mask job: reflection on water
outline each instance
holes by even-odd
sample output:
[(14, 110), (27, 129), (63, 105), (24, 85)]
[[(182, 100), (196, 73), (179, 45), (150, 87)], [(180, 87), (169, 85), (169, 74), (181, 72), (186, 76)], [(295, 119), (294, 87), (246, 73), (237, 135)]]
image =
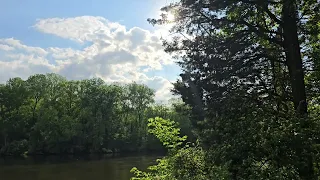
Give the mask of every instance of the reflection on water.
[(30, 157), (25, 159), (5, 158), (0, 160), (0, 179), (3, 180), (129, 180), (132, 175), (129, 171), (133, 167), (144, 169), (148, 166), (156, 163), (155, 160), (162, 157), (158, 155), (121, 156), (96, 156), (93, 155), (89, 156), (67, 156), (62, 157), (54, 156), (42, 157), (44, 156)]

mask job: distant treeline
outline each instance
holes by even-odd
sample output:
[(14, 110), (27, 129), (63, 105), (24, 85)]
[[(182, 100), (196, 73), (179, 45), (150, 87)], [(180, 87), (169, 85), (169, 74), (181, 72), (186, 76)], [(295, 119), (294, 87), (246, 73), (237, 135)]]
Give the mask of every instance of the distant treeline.
[(4, 84), (0, 84), (0, 154), (5, 155), (36, 154), (86, 153), (129, 152), (162, 150), (162, 145), (152, 136), (147, 133), (147, 119), (158, 116), (179, 122), (183, 133), (189, 135), (192, 139), (189, 120), (189, 108), (178, 99), (172, 100), (170, 105), (160, 105), (155, 103), (154, 96), (154, 91), (145, 85), (134, 83), (124, 85), (114, 84), (107, 84), (101, 79), (91, 79), (75, 81), (69, 81), (57, 74), (39, 74), (28, 77), (27, 81), (17, 77), (10, 79)]

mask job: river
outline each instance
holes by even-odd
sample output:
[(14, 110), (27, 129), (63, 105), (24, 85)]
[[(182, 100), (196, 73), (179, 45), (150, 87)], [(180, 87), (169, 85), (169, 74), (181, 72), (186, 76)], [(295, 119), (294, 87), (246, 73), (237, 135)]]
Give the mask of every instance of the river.
[(29, 157), (24, 159), (8, 158), (8, 157), (0, 159), (0, 179), (3, 180), (129, 180), (132, 175), (129, 170), (133, 167), (137, 167), (145, 170), (145, 168), (156, 163), (155, 159), (163, 157), (160, 155), (140, 155), (114, 156), (106, 155), (102, 156), (94, 155), (89, 156), (63, 156), (65, 157), (57, 156), (49, 156), (45, 157), (41, 156), (35, 157)]

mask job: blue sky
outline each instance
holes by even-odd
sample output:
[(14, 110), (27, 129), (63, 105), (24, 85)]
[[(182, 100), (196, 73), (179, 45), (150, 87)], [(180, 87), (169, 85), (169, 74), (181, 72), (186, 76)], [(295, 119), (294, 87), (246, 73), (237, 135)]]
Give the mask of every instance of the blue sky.
[[(129, 28), (137, 26), (145, 29), (152, 30), (153, 28), (145, 19), (156, 16), (157, 12), (162, 5), (168, 4), (171, 0), (94, 0), (90, 1), (86, 0), (50, 0), (46, 1), (42, 0), (32, 0), (28, 1), (22, 0), (4, 0), (0, 2), (1, 7), (0, 16), (0, 38), (9, 37), (15, 37), (23, 41), (32, 45), (39, 45), (48, 46), (57, 44), (58, 45), (62, 45), (52, 37), (48, 37), (35, 31), (30, 27), (39, 19), (57, 17), (63, 18), (87, 15), (94, 16), (102, 16), (113, 22), (119, 22)], [(49, 41), (38, 40), (41, 38), (51, 38)], [(72, 42), (64, 42), (68, 44), (74, 45)]]
[(94, 77), (101, 77), (107, 82), (117, 81), (122, 82), (138, 81), (156, 89), (158, 98), (164, 100), (170, 96), (169, 89), (173, 86), (169, 84), (176, 79), (180, 71), (179, 67), (175, 65), (169, 55), (164, 53), (159, 36), (167, 31), (166, 27), (155, 28), (145, 20), (150, 17), (157, 17), (162, 6), (170, 3), (173, 0), (95, 0), (91, 1), (85, 0), (28, 0), (2, 0), (0, 4), (0, 79), (1, 83), (13, 76), (20, 76), (24, 79), (33, 74), (38, 73), (55, 72), (63, 75), (70, 79), (74, 79)]

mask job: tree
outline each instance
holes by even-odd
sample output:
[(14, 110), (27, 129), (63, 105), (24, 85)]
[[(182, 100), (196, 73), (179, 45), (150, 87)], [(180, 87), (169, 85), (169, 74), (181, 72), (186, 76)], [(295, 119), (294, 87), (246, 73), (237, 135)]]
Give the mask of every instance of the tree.
[(151, 89), (144, 85), (141, 85), (134, 82), (125, 86), (125, 97), (124, 101), (126, 102), (125, 104), (125, 108), (131, 112), (131, 118), (126, 120), (129, 120), (130, 124), (130, 133), (132, 138), (134, 138), (130, 140), (140, 148), (143, 142), (146, 142), (147, 130), (147, 120), (144, 116), (144, 114), (149, 105), (153, 103), (154, 101), (154, 90)]
[[(316, 12), (320, 9), (317, 1), (294, 1), (290, 0), (278, 1), (252, 1), (242, 0), (224, 1), (220, 0), (210, 1), (203, 0), (199, 1), (185, 0), (178, 3), (163, 8), (164, 11), (173, 11), (176, 15), (176, 24), (172, 31), (180, 33), (185, 32), (189, 35), (196, 38), (197, 44), (193, 44), (193, 49), (198, 51), (205, 50), (195, 46), (201, 46), (201, 43), (206, 43), (205, 38), (210, 38), (210, 42), (218, 34), (224, 34), (228, 32), (229, 40), (240, 39), (244, 37), (248, 39), (254, 39), (249, 43), (263, 46), (263, 50), (269, 50), (270, 47), (281, 49), (281, 53), (284, 55), (284, 62), (287, 67), (289, 72), (292, 91), (292, 100), (297, 110), (299, 103), (303, 114), (307, 112), (306, 103), (306, 97), (304, 81), (304, 73), (300, 47), (299, 37), (299, 33), (302, 33), (302, 26), (310, 21), (315, 21), (310, 17), (318, 16)], [(168, 46), (167, 51), (179, 50), (187, 50), (180, 46)], [(160, 24), (168, 22), (165, 18), (158, 20), (152, 19), (151, 22)], [(264, 51), (258, 55), (263, 57), (267, 56), (269, 62), (275, 59), (270, 59), (269, 55)], [(235, 51), (238, 52), (245, 52), (248, 48)], [(244, 42), (237, 45), (242, 45), (249, 40), (244, 40)], [(187, 45), (188, 41), (184, 40), (184, 45)], [(172, 44), (178, 45), (176, 42)]]
[(27, 135), (26, 128), (28, 128), (30, 123), (28, 120), (29, 114), (26, 107), (28, 106), (28, 92), (26, 86), (26, 82), (19, 78), (13, 78), (9, 79), (5, 85), (1, 87), (0, 91), (1, 107), (0, 128), (2, 136), (1, 143), (1, 148), (2, 148), (0, 153), (4, 153), (8, 152), (9, 154), (13, 153), (15, 154), (19, 151), (27, 151), (26, 146), (10, 151), (10, 144), (13, 143), (19, 144)]
[(37, 107), (42, 99), (44, 98), (47, 89), (47, 85), (46, 76), (42, 74), (38, 74), (36, 75), (30, 76), (27, 80), (28, 89), (31, 95), (33, 102), (31, 109), (32, 108), (31, 113), (32, 111), (32, 118), (35, 123), (36, 119), (36, 113)]
[[(9, 79), (6, 84), (0, 84), (0, 155), (43, 154), (98, 153), (103, 153), (133, 151), (163, 150), (161, 144), (155, 141), (155, 139), (147, 134), (147, 119), (158, 115), (180, 117), (168, 106), (155, 106), (154, 101), (154, 90), (142, 84), (133, 83), (124, 85), (116, 84), (107, 84), (102, 79), (96, 78), (77, 81), (69, 80), (57, 74), (38, 74), (28, 77), (26, 81), (19, 78)], [(187, 131), (186, 127), (182, 126), (184, 130)]]
[[(181, 95), (184, 102), (191, 106), (193, 123), (197, 128), (202, 145), (206, 147), (212, 164), (227, 164), (234, 179), (243, 178), (272, 178), (276, 176), (284, 178), (290, 178), (315, 179), (315, 175), (312, 157), (314, 152), (313, 145), (316, 139), (306, 131), (312, 129), (312, 122), (302, 115), (307, 115), (307, 105), (306, 90), (304, 78), (307, 64), (301, 60), (308, 58), (308, 62), (315, 63), (315, 56), (306, 57), (305, 52), (315, 52), (316, 48), (308, 43), (312, 39), (319, 34), (306, 31), (309, 22), (318, 23), (319, 1), (309, 1), (285, 0), (280, 1), (216, 0), (182, 0), (162, 8), (165, 13), (171, 13), (175, 14), (174, 26), (171, 30), (174, 38), (164, 41), (165, 50), (179, 59), (179, 64), (183, 71), (181, 78), (175, 84), (174, 93)], [(161, 19), (149, 19), (150, 23), (157, 24), (170, 23), (165, 14)], [(279, 170), (293, 168), (291, 172)], [(257, 164), (262, 164), (261, 168), (256, 168)], [(273, 145), (277, 150), (269, 149)], [(279, 141), (287, 143), (280, 144), (275, 142)], [(297, 139), (296, 132), (301, 139)], [(314, 69), (313, 64), (309, 68)], [(297, 145), (292, 145), (293, 141)], [(285, 148), (288, 152), (284, 153)]]

